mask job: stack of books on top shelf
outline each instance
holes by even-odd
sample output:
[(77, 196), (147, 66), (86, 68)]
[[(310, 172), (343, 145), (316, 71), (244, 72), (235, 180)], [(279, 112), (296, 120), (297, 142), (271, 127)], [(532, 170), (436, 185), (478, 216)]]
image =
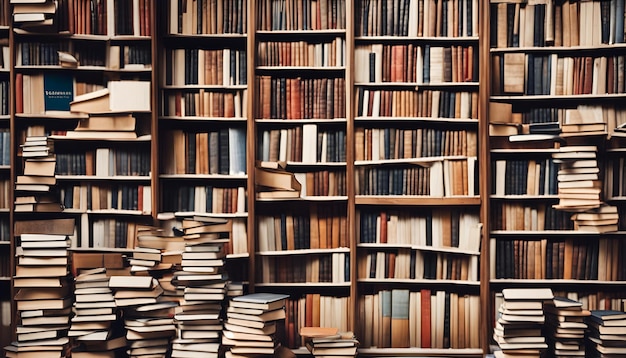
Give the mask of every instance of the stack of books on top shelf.
[(565, 357), (585, 356), (585, 347), (584, 336), (587, 325), (584, 321), (586, 317), (590, 315), (590, 311), (582, 309), (582, 303), (565, 297), (556, 297), (551, 301), (547, 301), (544, 307), (546, 314), (546, 331), (549, 342), (551, 356), (556, 358)]
[(54, 155), (53, 142), (45, 135), (39, 136), (28, 136), (25, 141), (21, 146), (22, 150), (22, 155), (25, 160), (23, 175), (16, 176), (15, 193), (15, 212), (58, 212), (62, 211), (62, 207), (53, 193), (56, 182), (55, 173), (56, 163), (56, 159)]
[(116, 305), (123, 310), (124, 320), (124, 325), (126, 329), (126, 338), (130, 345), (127, 352), (130, 357), (135, 357), (149, 355), (164, 355), (169, 348), (170, 340), (175, 335), (175, 328), (172, 317), (146, 317), (142, 311), (142, 307), (158, 304), (158, 298), (162, 295), (163, 290), (157, 279), (151, 276), (111, 276), (109, 280), (109, 287), (113, 288)]
[(603, 116), (603, 109), (601, 106), (585, 105), (578, 105), (577, 108), (567, 109), (564, 112), (564, 116), (562, 125), (562, 130), (565, 135), (570, 133), (574, 134), (595, 135), (603, 135), (607, 134), (607, 124)]
[(559, 203), (553, 207), (558, 210), (573, 211), (582, 211), (599, 207), (601, 204), (600, 191), (602, 187), (602, 183), (599, 177), (599, 170), (597, 162), (597, 146), (563, 146), (556, 152), (552, 154), (555, 163), (560, 163), (560, 168), (557, 174)]
[(359, 343), (352, 332), (338, 332), (338, 328), (310, 327), (301, 327), (300, 334), (305, 341), (305, 346), (311, 354), (317, 357), (345, 357), (356, 356)]
[(54, 24), (54, 20), (57, 8), (57, 1), (53, 0), (32, 1), (20, 0), (11, 0), (10, 2), (13, 6), (13, 21), (16, 27), (20, 27), (25, 29), (32, 28), (37, 28), (48, 27)]
[(174, 273), (172, 281), (183, 290), (183, 299), (174, 316), (177, 330), (177, 337), (174, 341), (175, 347), (172, 352), (172, 357), (187, 357), (193, 355), (208, 357), (217, 357), (220, 346), (221, 335), (223, 328), (221, 319), (224, 302), (226, 298), (227, 275), (223, 268), (225, 255), (224, 244), (228, 242), (232, 228), (231, 220), (199, 216), (182, 219), (182, 228), (185, 248), (182, 253), (181, 270)]
[(100, 357), (113, 357), (126, 347), (126, 340), (121, 327), (113, 294), (109, 286), (109, 279), (106, 273), (106, 267), (82, 270), (75, 278), (75, 289), (74, 316), (71, 320), (71, 327), (67, 335), (75, 340), (76, 345), (72, 350), (72, 357), (87, 358), (96, 355)]
[(296, 178), (294, 174), (285, 169), (285, 164), (281, 162), (258, 162), (255, 171), (255, 183), (258, 199), (269, 198), (299, 198), (301, 194), (302, 185)]
[(502, 293), (504, 300), (502, 304), (498, 309), (498, 317), (493, 336), (501, 350), (494, 352), (496, 358), (518, 357), (519, 353), (525, 353), (524, 358), (541, 357), (543, 353), (548, 347), (542, 330), (545, 322), (545, 316), (543, 308), (544, 302), (553, 299), (552, 291), (548, 288), (544, 289), (534, 288), (521, 288), (517, 289), (503, 289)]
[[(68, 275), (68, 254), (69, 240), (66, 235), (61, 234), (21, 233), (20, 238), (20, 244), (17, 248), (18, 261), (14, 281), (14, 287), (18, 290), (15, 299), (19, 319), (16, 326), (16, 332), (17, 340), (5, 348), (7, 357), (17, 357), (27, 354), (31, 356), (42, 355), (64, 357), (69, 345), (69, 340), (67, 336), (73, 299), (70, 290), (70, 285)], [(50, 232), (54, 225), (53, 220), (46, 220), (50, 222)]]
[(284, 324), (285, 314), (285, 305), (288, 295), (272, 293), (255, 293), (235, 297), (229, 301), (224, 326), (222, 345), (230, 347), (226, 352), (226, 358), (241, 357), (252, 357), (262, 355), (274, 355), (279, 345), (275, 336), (278, 324)]
[(587, 356), (594, 357), (605, 357), (609, 358), (614, 357), (622, 357), (626, 356), (626, 312), (611, 310), (592, 310), (586, 321), (589, 328), (587, 331)]
[(580, 213), (573, 214), (571, 218), (574, 223), (574, 229), (584, 231), (599, 233), (609, 232), (618, 230), (618, 221), (619, 215), (616, 206), (602, 205), (600, 207)]

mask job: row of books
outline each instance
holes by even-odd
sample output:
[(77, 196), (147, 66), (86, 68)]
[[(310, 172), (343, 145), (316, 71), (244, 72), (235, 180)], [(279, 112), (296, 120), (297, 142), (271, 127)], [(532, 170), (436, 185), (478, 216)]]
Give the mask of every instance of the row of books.
[(258, 144), (259, 150), (258, 156), (260, 160), (273, 162), (277, 161), (286, 162), (317, 163), (344, 163), (346, 156), (346, 134), (344, 129), (326, 128), (321, 128), (315, 124), (303, 124), (305, 125), (279, 129), (271, 129), (260, 131), (260, 140)]
[[(7, 128), (2, 128), (0, 131), (0, 165), (10, 165), (10, 134)], [(2, 87), (0, 84), (0, 92)]]
[(495, 185), (493, 185), (493, 194), (498, 196), (509, 195), (557, 195), (557, 177), (559, 170), (559, 166), (550, 158), (540, 160), (535, 160), (529, 159), (496, 160), (491, 164), (495, 170), (492, 177)]
[(477, 1), (461, 0), (445, 1), (441, 2), (426, 0), (395, 0), (391, 1), (379, 0), (357, 1), (355, 26), (357, 36), (397, 36), (420, 37), (463, 37), (478, 36), (478, 5)]
[(533, 3), (525, 4), (511, 1), (492, 4), (491, 19), (491, 24), (496, 31), (492, 31), (491, 46), (501, 48), (507, 47), (580, 46), (597, 46), (601, 44), (624, 43), (624, 1), (592, 1), (583, 3), (576, 1), (566, 1), (558, 3)]
[[(139, 223), (125, 219), (103, 218), (101, 219), (95, 219), (89, 224), (87, 229), (88, 235), (81, 235), (80, 242), (76, 244), (81, 247), (100, 248), (134, 248), (136, 245), (136, 228)], [(81, 230), (86, 229), (81, 227)]]
[(278, 30), (293, 31), (322, 30), (334, 30), (346, 28), (346, 0), (307, 0), (303, 1), (287, 0), (272, 0), (257, 3), (256, 16), (257, 29), (263, 31), (274, 31)]
[(103, 184), (71, 185), (59, 185), (60, 199), (65, 209), (71, 209), (83, 212), (90, 211), (125, 210), (132, 211), (136, 211), (143, 214), (150, 214), (152, 209), (151, 198), (151, 187), (147, 185), (117, 184)]
[(275, 66), (316, 67), (340, 67), (345, 66), (346, 61), (345, 48), (345, 39), (338, 37), (322, 42), (311, 43), (306, 41), (277, 42), (261, 41), (257, 43), (257, 52), (256, 66)]
[(152, 3), (144, 0), (100, 1), (94, 3), (84, 0), (73, 1), (61, 0), (57, 6), (56, 27), (57, 31), (67, 31), (73, 34), (104, 35), (111, 36), (123, 35), (142, 36), (149, 36), (151, 32), (151, 21)]
[(202, 117), (225, 118), (236, 118), (240, 119), (245, 117), (247, 94), (247, 90), (220, 92), (208, 91), (204, 89), (194, 91), (166, 91), (166, 101), (163, 106), (163, 114), (167, 116), (186, 117)]
[(347, 196), (346, 179), (346, 173), (342, 170), (322, 170), (303, 173), (295, 173), (296, 179), (302, 184), (301, 189), (301, 196), (305, 197), (322, 196)]
[(456, 130), (452, 129), (424, 128), (369, 128), (357, 127), (355, 131), (355, 160), (368, 160), (375, 161), (389, 159), (402, 159), (447, 156), (477, 156), (476, 137), (476, 132), (463, 129)]
[(163, 210), (174, 212), (239, 213), (246, 213), (246, 193), (244, 187), (216, 187), (209, 185), (198, 185), (196, 186), (178, 186), (172, 190), (171, 194), (163, 198)]
[(478, 115), (478, 92), (427, 90), (377, 90), (358, 87), (355, 94), (357, 106), (356, 117), (415, 117), (469, 119), (476, 119)]
[(96, 148), (95, 152), (88, 150), (84, 152), (74, 153), (56, 153), (57, 162), (56, 175), (71, 175), (122, 176), (148, 176), (150, 173), (150, 162), (149, 153), (141, 151), (119, 148)]
[[(58, 51), (69, 52), (69, 42), (62, 42), (58, 41), (56, 42), (49, 42), (45, 43), (41, 42), (23, 42), (18, 45), (16, 65), (27, 66), (59, 65), (59, 58)], [(104, 55), (104, 50), (103, 52), (99, 55)]]
[(476, 348), (480, 347), (478, 330), (472, 328), (479, 322), (481, 309), (479, 295), (426, 289), (411, 291), (403, 289), (381, 290), (375, 294), (362, 295), (359, 299), (358, 306), (364, 319), (364, 334), (359, 338), (363, 345), (367, 347), (387, 348), (391, 347), (446, 348)]
[(478, 256), (472, 256), (442, 253), (434, 253), (418, 251), (407, 249), (396, 249), (398, 250), (370, 252), (360, 255), (357, 264), (359, 265), (358, 274), (359, 279), (365, 279), (384, 280), (388, 279), (435, 280), (461, 280), (469, 282), (478, 282)]
[(624, 180), (625, 169), (626, 161), (624, 157), (619, 157), (614, 160), (611, 165), (606, 166), (606, 173), (604, 177), (605, 188), (604, 193), (606, 196), (613, 197), (619, 197), (626, 196), (626, 184)]
[(337, 209), (326, 209), (313, 206), (309, 215), (300, 215), (258, 216), (258, 252), (265, 252), (308, 249), (315, 249), (348, 248), (349, 244), (345, 230), (346, 214)]
[(257, 269), (257, 277), (259, 284), (264, 284), (281, 283), (285, 284), (298, 283), (325, 283), (342, 284), (350, 282), (350, 274), (349, 253), (332, 253), (324, 255), (308, 255), (303, 257), (293, 256), (261, 256), (259, 263), (259, 269)]
[(220, 85), (224, 86), (243, 85), (247, 84), (247, 55), (245, 49), (236, 49), (234, 48), (216, 49), (182, 48), (168, 49), (167, 58), (170, 59), (166, 72), (166, 84), (176, 86), (180, 86), (192, 84), (203, 85)]
[(181, 130), (175, 130), (165, 131), (163, 148), (169, 148), (162, 160), (162, 173), (167, 174), (219, 174), (240, 175), (246, 173), (246, 134), (243, 128), (233, 127), (208, 130), (207, 132), (185, 132)]
[(8, 218), (0, 218), (0, 241), (2, 241), (6, 242), (10, 241), (10, 237), (9, 228), (10, 228)]
[(457, 248), (474, 252), (478, 252), (480, 245), (480, 236), (479, 232), (481, 227), (477, 213), (464, 210), (452, 211), (446, 210), (434, 209), (430, 212), (410, 214), (396, 211), (382, 212), (361, 210), (357, 212), (358, 229), (357, 234), (358, 242), (365, 244), (388, 244), (392, 247), (396, 245), (410, 245), (419, 248), (430, 248), (434, 249)]
[(1, 79), (0, 77), (0, 115), (8, 115), (9, 113), (9, 90), (10, 88), (8, 79)]
[(361, 166), (355, 169), (356, 184), (355, 189), (356, 195), (413, 195), (439, 197), (446, 197), (475, 195), (475, 189), (476, 157), (471, 157), (467, 159), (445, 159), (426, 164), (429, 166), (399, 165), (393, 168), (385, 167)]
[[(564, 279), (595, 280), (599, 279), (598, 260), (602, 256), (598, 255), (598, 241), (579, 241), (567, 239), (563, 241), (549, 241), (545, 239), (539, 240), (496, 240), (495, 268), (496, 278), (509, 279)], [(602, 238), (599, 242), (610, 239)]]
[(529, 203), (499, 202), (492, 202), (491, 216), (492, 230), (519, 231), (567, 230), (573, 230), (573, 225), (569, 213), (554, 209), (550, 203)]
[(266, 76), (256, 76), (256, 90), (260, 99), (255, 111), (257, 118), (262, 119), (282, 119), (286, 120), (297, 119), (330, 119), (345, 118), (346, 112), (344, 97), (345, 97), (345, 78), (290, 78)]
[(247, 34), (247, 3), (242, 0), (219, 0), (215, 1), (207, 0), (185, 0), (181, 2), (170, 2), (169, 9), (169, 34), (176, 34), (191, 35), (198, 34)]
[(546, 55), (518, 53), (508, 53), (494, 56), (494, 94), (504, 93), (532, 95), (558, 95), (602, 94), (625, 93), (625, 87), (623, 63), (624, 63), (624, 55), (588, 57), (560, 56), (556, 54)]
[(427, 45), (420, 46), (411, 44), (405, 45), (395, 45), (373, 44), (371, 45), (357, 45), (355, 49), (355, 66), (361, 69), (356, 73), (355, 82), (360, 83), (403, 82), (420, 84), (425, 83), (474, 82), (478, 81), (477, 58), (478, 53), (472, 45), (462, 46), (464, 45), (446, 47)]
[(7, 278), (12, 276), (12, 269), (11, 265), (10, 260), (3, 260), (3, 261), (0, 265), (0, 277), (4, 277)]

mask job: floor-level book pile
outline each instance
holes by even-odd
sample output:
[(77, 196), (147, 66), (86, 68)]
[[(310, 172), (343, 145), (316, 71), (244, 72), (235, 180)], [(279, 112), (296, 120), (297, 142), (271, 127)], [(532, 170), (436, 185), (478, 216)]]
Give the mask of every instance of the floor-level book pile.
[(327, 327), (302, 327), (300, 333), (305, 342), (305, 347), (313, 356), (326, 358), (335, 357), (352, 357), (356, 356), (359, 343), (352, 332), (339, 332), (337, 328)]
[(611, 310), (592, 310), (590, 315), (586, 318), (589, 328), (587, 332), (587, 348), (586, 357), (604, 357), (609, 358), (626, 357), (626, 312)]
[(574, 357), (579, 356), (584, 357), (585, 353), (585, 332), (588, 325), (583, 321), (590, 315), (589, 311), (582, 308), (582, 302), (577, 301), (563, 297), (555, 297), (552, 301), (547, 301), (544, 307), (546, 318), (546, 335), (548, 339), (549, 351), (552, 357), (559, 358)]
[(245, 357), (252, 357), (260, 355), (274, 355), (279, 346), (279, 342), (276, 338), (277, 326), (284, 323), (285, 315), (285, 306), (287, 295), (271, 293), (253, 293), (232, 298), (229, 302), (224, 325), (222, 344), (228, 348), (226, 358)]
[(553, 295), (550, 289), (511, 288), (502, 290), (503, 301), (498, 310), (498, 317), (494, 331), (493, 337), (500, 349), (494, 353), (497, 358), (507, 358), (518, 357), (520, 353), (524, 353), (526, 358), (540, 358), (548, 347), (543, 331), (545, 320), (543, 306), (545, 302), (553, 299)]

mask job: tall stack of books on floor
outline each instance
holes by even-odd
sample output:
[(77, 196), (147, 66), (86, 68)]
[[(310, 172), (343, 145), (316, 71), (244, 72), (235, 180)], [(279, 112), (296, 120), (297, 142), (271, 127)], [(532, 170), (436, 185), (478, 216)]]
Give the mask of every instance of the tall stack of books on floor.
[(29, 135), (21, 146), (22, 157), (24, 158), (24, 170), (23, 175), (16, 176), (15, 193), (15, 212), (61, 212), (62, 208), (58, 200), (54, 194), (56, 161), (53, 148), (53, 142), (44, 134), (40, 135)]
[(272, 293), (253, 293), (232, 298), (229, 303), (224, 324), (222, 344), (228, 348), (225, 354), (227, 358), (254, 357), (261, 355), (273, 355), (280, 346), (276, 336), (280, 324), (284, 325), (285, 315), (285, 305), (288, 295)]
[(557, 174), (559, 203), (554, 208), (561, 210), (577, 212), (598, 208), (601, 204), (601, 199), (600, 195), (602, 184), (599, 175), (599, 169), (597, 161), (597, 146), (563, 146), (556, 152), (552, 154), (555, 163), (561, 164)]
[(589, 311), (582, 308), (582, 302), (569, 299), (565, 297), (555, 297), (552, 301), (548, 301), (544, 306), (546, 317), (546, 335), (548, 340), (550, 356), (556, 358), (577, 357), (575, 356), (585, 357), (585, 333), (587, 326), (585, 319), (590, 315)]
[(179, 358), (202, 356), (203, 357), (218, 357), (223, 328), (222, 321), (223, 308), (227, 290), (227, 275), (223, 268), (225, 255), (224, 246), (229, 240), (233, 223), (229, 220), (199, 216), (182, 219), (182, 228), (185, 247), (182, 253), (181, 270), (175, 272), (172, 281), (178, 287), (183, 290), (183, 299), (174, 316), (176, 327), (176, 338), (173, 342), (172, 357)]
[(586, 357), (604, 357), (609, 358), (626, 357), (626, 312), (614, 310), (592, 310), (587, 319), (588, 328), (587, 333), (587, 348)]
[(64, 357), (69, 347), (68, 333), (73, 300), (68, 273), (68, 248), (70, 244), (69, 236), (74, 230), (74, 220), (58, 219), (49, 220), (32, 220), (28, 222), (16, 222), (15, 232), (19, 237), (19, 244), (16, 249), (17, 263), (13, 284), (17, 291), (15, 297), (17, 313), (16, 340), (5, 348), (7, 357), (34, 356), (53, 356)]
[(541, 357), (548, 347), (544, 333), (545, 314), (543, 308), (545, 302), (553, 299), (553, 294), (550, 288), (510, 288), (502, 290), (503, 301), (498, 310), (498, 317), (494, 331), (493, 337), (500, 349), (494, 352), (495, 357), (500, 358), (518, 357), (519, 353), (524, 353), (526, 358)]
[(75, 341), (72, 350), (72, 356), (76, 358), (99, 356), (114, 358), (126, 349), (126, 339), (121, 324), (112, 290), (109, 287), (109, 279), (106, 272), (106, 268), (85, 269), (78, 273), (74, 280), (74, 292), (75, 296), (74, 309), (74, 315), (71, 320), (71, 325), (68, 335)]
[(161, 356), (166, 354), (170, 346), (170, 341), (176, 332), (172, 317), (158, 317), (146, 316), (143, 312), (142, 307), (154, 305), (158, 302), (158, 297), (162, 295), (163, 290), (157, 279), (149, 275), (142, 276), (110, 276), (109, 287), (113, 288), (116, 305), (122, 309), (124, 317), (124, 326), (126, 330), (126, 338), (128, 342), (127, 351), (129, 357), (137, 357), (149, 355)]
[(359, 343), (352, 332), (339, 332), (337, 328), (313, 327), (303, 327), (300, 331), (301, 336), (305, 342), (305, 346), (314, 357), (355, 357), (357, 353), (357, 348)]

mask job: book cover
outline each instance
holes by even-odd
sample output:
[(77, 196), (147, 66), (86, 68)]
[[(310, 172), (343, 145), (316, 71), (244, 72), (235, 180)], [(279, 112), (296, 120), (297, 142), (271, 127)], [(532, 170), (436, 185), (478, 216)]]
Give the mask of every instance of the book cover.
[(70, 102), (72, 102), (74, 97), (74, 80), (70, 74), (63, 72), (46, 72), (44, 75), (44, 107), (46, 112), (51, 111), (70, 111)]

